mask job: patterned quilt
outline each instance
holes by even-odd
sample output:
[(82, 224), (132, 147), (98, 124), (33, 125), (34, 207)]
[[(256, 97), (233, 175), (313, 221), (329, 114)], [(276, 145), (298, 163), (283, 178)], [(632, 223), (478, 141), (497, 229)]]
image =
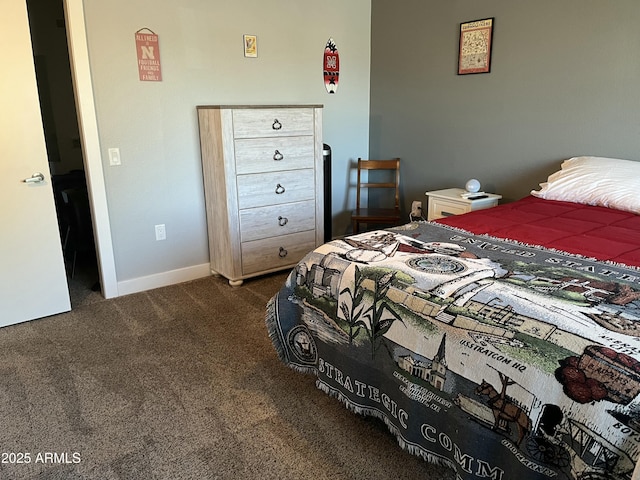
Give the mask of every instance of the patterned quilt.
[(461, 479), (631, 479), (640, 448), (640, 270), (467, 232), (431, 223), (412, 223), (402, 227), (356, 235), (322, 245), (302, 259), (266, 308), (268, 332), (282, 361), (298, 371), (316, 374), (318, 388), (337, 398), (353, 411), (382, 418), (404, 448), (426, 460), (450, 466)]

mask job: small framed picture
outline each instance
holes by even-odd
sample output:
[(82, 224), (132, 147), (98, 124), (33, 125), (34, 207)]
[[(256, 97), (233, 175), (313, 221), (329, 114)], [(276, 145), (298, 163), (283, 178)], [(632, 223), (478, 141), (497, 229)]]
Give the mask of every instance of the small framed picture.
[(253, 58), (257, 57), (257, 37), (254, 35), (247, 35), (243, 35), (244, 47), (244, 56), (246, 57)]
[(492, 36), (493, 36), (494, 18), (488, 18), (462, 23), (460, 25), (458, 75), (484, 73), (489, 73), (491, 66)]

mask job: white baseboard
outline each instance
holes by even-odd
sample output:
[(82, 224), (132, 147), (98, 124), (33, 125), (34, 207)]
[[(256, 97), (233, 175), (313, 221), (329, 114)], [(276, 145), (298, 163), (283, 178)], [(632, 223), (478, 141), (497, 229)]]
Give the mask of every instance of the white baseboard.
[(160, 273), (143, 277), (118, 282), (118, 296), (126, 295), (193, 280), (209, 276), (211, 276), (210, 263), (198, 265)]

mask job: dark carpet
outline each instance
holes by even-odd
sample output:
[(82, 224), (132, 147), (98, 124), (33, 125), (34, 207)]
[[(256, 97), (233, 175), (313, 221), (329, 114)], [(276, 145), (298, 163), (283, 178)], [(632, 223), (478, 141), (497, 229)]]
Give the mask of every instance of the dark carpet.
[(268, 337), (264, 321), (266, 303), (285, 281), (285, 272), (246, 281), (242, 288), (230, 288), (224, 279), (212, 277), (109, 300), (97, 299), (78, 305), (68, 313), (0, 329), (0, 479), (366, 479), (453, 479), (453, 474), (402, 451), (382, 422), (358, 416), (315, 388), (314, 378), (291, 370), (279, 361)]

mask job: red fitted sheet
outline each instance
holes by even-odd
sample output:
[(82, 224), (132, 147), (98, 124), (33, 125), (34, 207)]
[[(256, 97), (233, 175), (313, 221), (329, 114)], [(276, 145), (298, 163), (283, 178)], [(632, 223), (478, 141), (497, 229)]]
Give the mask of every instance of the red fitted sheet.
[(640, 267), (640, 215), (607, 208), (560, 201), (546, 200), (531, 196), (492, 208), (437, 220), (437, 222), (466, 230), (476, 234), (484, 234), (513, 240), (533, 245), (539, 245), (589, 257)]

